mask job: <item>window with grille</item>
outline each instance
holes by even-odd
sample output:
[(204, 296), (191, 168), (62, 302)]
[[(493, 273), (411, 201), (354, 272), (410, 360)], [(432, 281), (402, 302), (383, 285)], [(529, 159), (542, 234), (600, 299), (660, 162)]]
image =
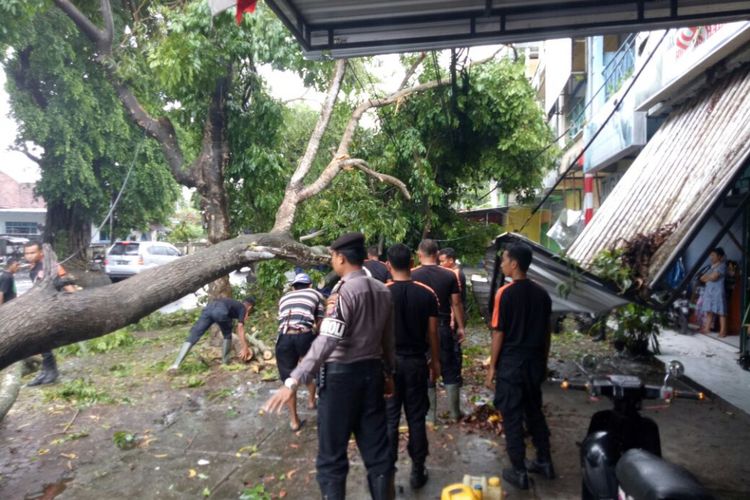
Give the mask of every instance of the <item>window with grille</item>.
[(34, 222), (14, 222), (10, 221), (5, 223), (6, 230), (4, 231), (8, 234), (15, 235), (32, 235), (39, 234), (38, 224)]

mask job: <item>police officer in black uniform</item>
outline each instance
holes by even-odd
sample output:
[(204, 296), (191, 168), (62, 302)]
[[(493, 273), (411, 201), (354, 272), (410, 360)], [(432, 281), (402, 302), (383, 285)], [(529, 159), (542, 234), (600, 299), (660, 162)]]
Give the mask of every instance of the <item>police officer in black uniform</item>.
[(372, 498), (378, 500), (395, 498), (394, 467), (389, 450), (386, 428), (385, 398), (392, 395), (395, 360), (393, 326), (393, 310), (391, 294), (385, 285), (366, 274), (362, 267), (365, 258), (364, 237), (361, 233), (347, 233), (332, 243), (330, 248), (332, 268), (341, 278), (329, 298), (319, 333), (305, 356), (280, 388), (264, 405), (264, 410), (280, 412), (300, 383), (309, 383), (320, 368), (319, 383), (317, 477), (323, 499), (337, 500), (345, 498), (346, 480), (348, 469), (347, 448), (350, 436), (354, 435), (368, 473), (368, 482)]
[[(501, 264), (502, 273), (514, 279), (511, 283), (500, 288), (495, 296), (491, 326), (492, 330), (491, 362), (488, 368), (486, 384), (490, 388), (495, 381), (495, 395), (494, 404), (503, 416), (507, 452), (512, 466), (502, 472), (504, 480), (520, 489), (528, 489), (528, 472), (539, 473), (551, 480), (555, 476), (551, 458), (549, 432), (542, 409), (542, 398), (541, 385), (545, 379), (550, 344), (551, 324), (551, 300), (547, 292), (540, 286), (527, 278), (526, 273), (532, 260), (532, 253), (528, 246), (521, 244), (512, 244), (503, 253)], [(525, 461), (524, 420), (537, 452), (537, 459), (530, 461)]]

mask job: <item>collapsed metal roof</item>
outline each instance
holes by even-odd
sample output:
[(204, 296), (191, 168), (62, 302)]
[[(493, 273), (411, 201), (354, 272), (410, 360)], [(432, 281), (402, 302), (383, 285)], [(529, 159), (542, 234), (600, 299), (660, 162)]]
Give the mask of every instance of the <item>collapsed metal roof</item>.
[(550, 295), (552, 302), (552, 310), (556, 313), (583, 313), (599, 316), (617, 307), (627, 304), (628, 300), (617, 294), (615, 285), (604, 281), (579, 267), (572, 262), (554, 254), (539, 244), (519, 234), (505, 233), (496, 238), (488, 250), (485, 259), (490, 280), (485, 305), (481, 304), (482, 312), (486, 311), (485, 318), (488, 322), (492, 314), (493, 300), (495, 293), (504, 283), (505, 278), (500, 271), (501, 250), (512, 243), (523, 243), (531, 248), (533, 255), (532, 262), (527, 274), (529, 278), (541, 285)]
[[(745, 65), (674, 111), (647, 144), (568, 251), (568, 256), (586, 268), (601, 251), (620, 245), (624, 241), (631, 241), (639, 235), (648, 235), (667, 228), (668, 236), (651, 257), (645, 277), (647, 287), (652, 288), (701, 227), (719, 201), (728, 194), (750, 163), (750, 66)], [(747, 203), (749, 193), (740, 193), (742, 200), (735, 203), (737, 212)]]
[(265, 0), (294, 35), (308, 58), (361, 56), (388, 53), (417, 51), (466, 46), (524, 42), (616, 32), (631, 32), (686, 25), (699, 25), (750, 19), (750, 0), (612, 0), (608, 1), (586, 0), (376, 0)]

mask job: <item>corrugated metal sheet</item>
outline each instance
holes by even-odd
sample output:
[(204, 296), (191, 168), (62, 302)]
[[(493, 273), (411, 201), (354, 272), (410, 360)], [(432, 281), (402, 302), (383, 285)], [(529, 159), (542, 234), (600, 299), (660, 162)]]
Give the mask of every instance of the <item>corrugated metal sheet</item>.
[(639, 234), (648, 234), (671, 224), (676, 224), (676, 228), (652, 257), (647, 277), (648, 285), (653, 286), (655, 280), (672, 261), (681, 244), (731, 182), (750, 156), (750, 69), (746, 67), (729, 76), (671, 114), (642, 151), (596, 213), (593, 219), (569, 249), (568, 256), (587, 268), (597, 254)]
[(549, 294), (552, 300), (552, 310), (556, 313), (586, 313), (594, 316), (598, 316), (615, 308), (627, 304), (628, 300), (616, 294), (614, 284), (607, 283), (555, 254), (537, 243), (519, 234), (505, 233), (496, 238), (485, 254), (486, 271), (489, 277), (489, 286), (478, 289), (485, 293), (481, 296), (477, 296), (477, 301), (485, 300), (486, 307), (480, 307), (488, 322), (492, 312), (494, 294), (501, 285), (502, 275), (500, 271), (501, 250), (512, 243), (523, 243), (531, 248), (533, 255), (532, 262), (527, 276), (542, 286)]
[(302, 46), (307, 57), (346, 57), (486, 44), (506, 43), (627, 31), (636, 31), (681, 25), (694, 25), (750, 19), (750, 0), (619, 0), (607, 1), (575, 0), (369, 0), (265, 0), (285, 23)]

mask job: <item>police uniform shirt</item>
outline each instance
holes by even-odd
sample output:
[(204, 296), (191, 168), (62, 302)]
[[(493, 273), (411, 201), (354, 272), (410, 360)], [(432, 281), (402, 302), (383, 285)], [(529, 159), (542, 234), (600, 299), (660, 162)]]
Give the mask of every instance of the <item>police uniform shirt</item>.
[(387, 283), (388, 281), (392, 279), (387, 267), (385, 264), (378, 260), (367, 259), (364, 262), (363, 266), (369, 270), (372, 277), (383, 283)]
[(351, 363), (371, 359), (383, 359), (385, 372), (392, 372), (395, 362), (393, 323), (393, 309), (391, 293), (384, 284), (366, 275), (365, 271), (360, 269), (349, 273), (343, 277), (332, 295), (336, 294), (334, 310), (329, 315), (343, 321), (344, 327), (340, 334), (327, 334), (321, 326), (321, 332), (313, 342), (309, 350), (290, 376), (301, 383), (309, 383), (323, 362)]
[(394, 281), (387, 284), (393, 296), (394, 312), (394, 325), (396, 354), (402, 356), (423, 355), (428, 349), (427, 332), (428, 334), (429, 317), (438, 317), (438, 301), (434, 291), (422, 283), (410, 280), (408, 281)]
[(456, 275), (453, 271), (435, 264), (418, 266), (412, 270), (412, 278), (430, 287), (436, 293), (439, 303), (439, 313), (443, 318), (451, 316), (451, 295), (460, 293), (460, 287), (458, 279)]
[(491, 328), (504, 333), (504, 337), (500, 357), (511, 356), (520, 356), (524, 357), (545, 355), (550, 333), (551, 299), (548, 293), (539, 285), (528, 279), (514, 281), (500, 288), (495, 294)]
[(245, 316), (245, 306), (243, 303), (233, 299), (225, 298), (218, 298), (210, 303), (209, 305), (219, 306), (225, 308), (226, 308), (229, 319), (237, 319), (240, 324), (244, 324)]

